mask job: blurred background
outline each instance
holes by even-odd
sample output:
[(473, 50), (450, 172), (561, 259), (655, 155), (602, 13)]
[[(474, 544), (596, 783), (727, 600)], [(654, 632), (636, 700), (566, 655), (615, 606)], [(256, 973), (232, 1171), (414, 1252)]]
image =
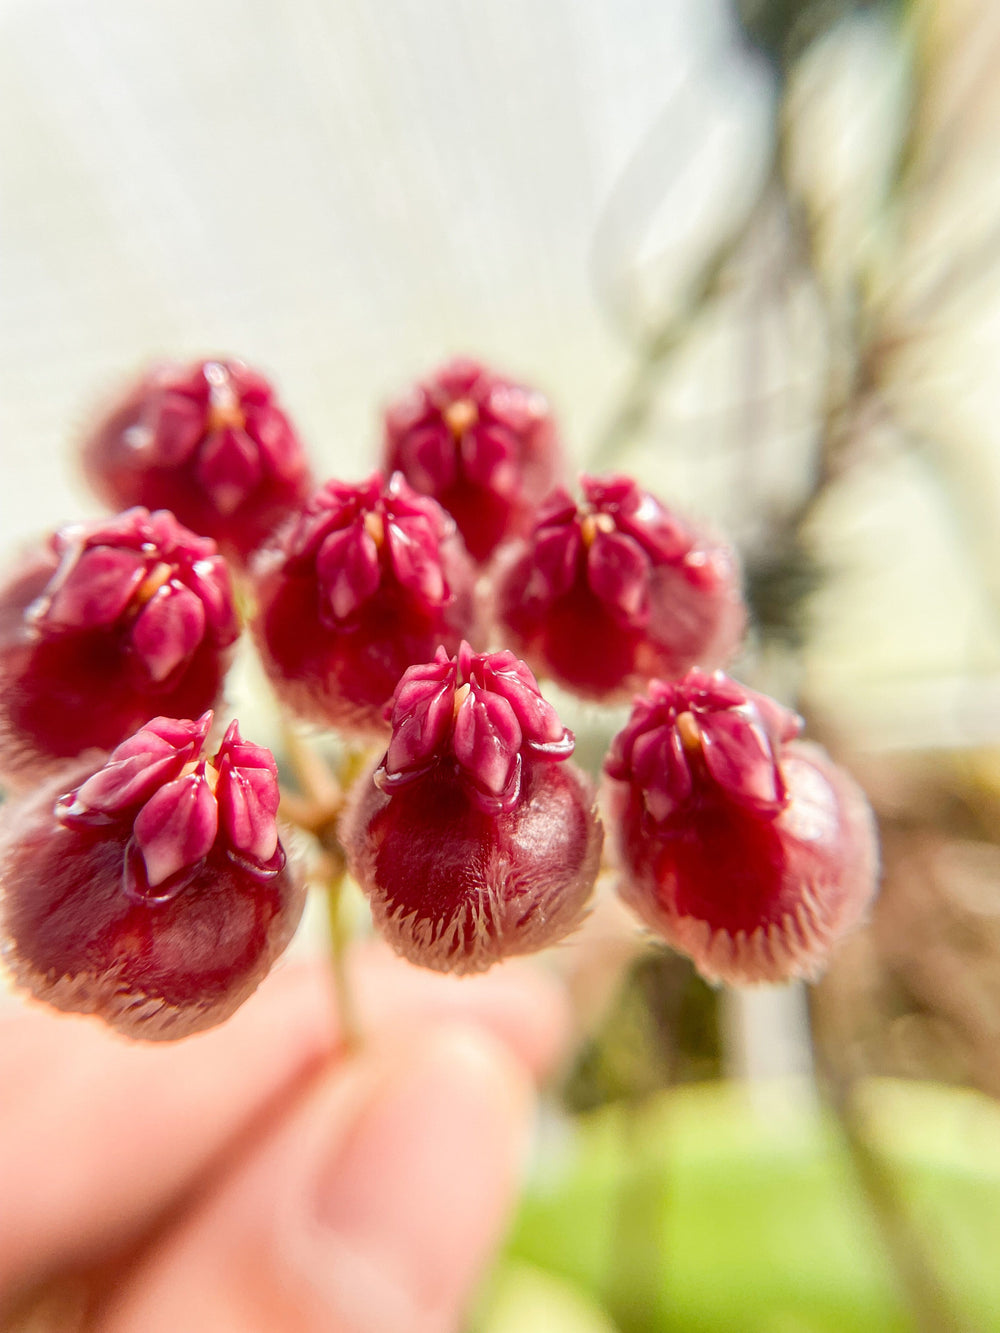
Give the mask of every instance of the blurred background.
[[(549, 394), (580, 466), (630, 470), (666, 501), (730, 534), (742, 552), (755, 628), (736, 673), (803, 710), (811, 729), (867, 786), (882, 823), (885, 883), (870, 926), (846, 944), (817, 988), (720, 995), (602, 906), (586, 936), (557, 957), (579, 1001), (580, 1047), (550, 1094), (521, 1214), (472, 1322), (478, 1333), (791, 1332), (1000, 1329), (1000, 427), (1000, 7), (988, 0), (440, 0), (131, 3), (126, 0), (0, 0), (0, 532), (9, 547), (96, 507), (74, 471), (73, 444), (93, 408), (140, 364), (158, 355), (239, 354), (271, 375), (323, 472), (355, 477), (375, 450), (382, 403), (445, 356), (468, 351)], [(583, 713), (574, 721), (596, 755), (616, 720)]]

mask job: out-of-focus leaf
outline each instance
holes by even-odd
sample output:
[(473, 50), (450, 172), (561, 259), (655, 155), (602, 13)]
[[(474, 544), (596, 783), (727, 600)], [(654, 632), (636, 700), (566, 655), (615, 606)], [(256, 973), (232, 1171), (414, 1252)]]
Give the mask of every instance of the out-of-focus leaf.
[[(754, 1094), (737, 1084), (713, 1083), (665, 1093), (632, 1115), (616, 1106), (581, 1120), (570, 1159), (555, 1179), (545, 1174), (525, 1200), (511, 1243), (511, 1253), (573, 1281), (608, 1308), (624, 1333), (761, 1333), (799, 1329), (817, 1333), (902, 1333), (912, 1325), (887, 1252), (835, 1124), (819, 1111), (803, 1087), (783, 1085)], [(974, 1093), (935, 1086), (881, 1081), (865, 1085), (859, 1103), (870, 1139), (898, 1187), (900, 1207), (922, 1240), (956, 1307), (976, 1330), (1000, 1329), (1000, 1108)]]
[(617, 1326), (581, 1289), (546, 1271), (522, 1261), (513, 1260), (503, 1265), (495, 1276), (483, 1301), (483, 1307), (473, 1326), (474, 1333), (531, 1333), (535, 1330), (546, 1333), (617, 1333)]

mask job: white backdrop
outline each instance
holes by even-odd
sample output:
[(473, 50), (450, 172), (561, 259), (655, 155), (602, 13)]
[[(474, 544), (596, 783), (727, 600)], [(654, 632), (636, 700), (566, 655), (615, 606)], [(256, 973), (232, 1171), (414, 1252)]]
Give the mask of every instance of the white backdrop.
[(355, 2), (240, 0), (29, 0), (0, 7), (0, 197), (3, 209), (0, 285), (0, 442), (4, 478), (0, 516), (7, 541), (78, 513), (87, 498), (72, 489), (62, 460), (91, 403), (137, 363), (156, 353), (234, 352), (270, 370), (325, 468), (358, 474), (374, 438), (378, 404), (445, 353), (470, 350), (547, 389), (564, 419), (571, 442), (581, 449), (622, 376), (625, 350), (595, 300), (593, 250), (597, 236), (611, 268), (641, 265), (642, 250), (686, 252), (709, 241), (702, 222), (753, 173), (770, 92), (762, 75), (734, 57), (728, 10), (716, 0), (394, 0)]

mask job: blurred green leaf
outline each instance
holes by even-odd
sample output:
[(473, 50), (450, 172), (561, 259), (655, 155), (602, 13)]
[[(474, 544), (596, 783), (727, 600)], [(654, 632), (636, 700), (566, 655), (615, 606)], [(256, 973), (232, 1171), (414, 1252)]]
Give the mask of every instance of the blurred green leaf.
[[(652, 1099), (640, 1110), (610, 1107), (577, 1121), (567, 1161), (557, 1171), (543, 1160), (512, 1234), (509, 1254), (561, 1277), (607, 1309), (622, 1333), (900, 1333), (913, 1327), (888, 1255), (834, 1121), (818, 1109), (803, 1085), (782, 1085), (760, 1091), (720, 1082), (679, 1089)], [(976, 1330), (1000, 1329), (1000, 1107), (975, 1093), (936, 1086), (879, 1081), (864, 1085), (859, 1103), (866, 1131), (897, 1186), (907, 1220), (920, 1234), (955, 1304)], [(524, 1333), (550, 1327), (523, 1323)]]
[(528, 1333), (532, 1330), (543, 1330), (547, 1333), (619, 1333), (607, 1314), (577, 1287), (552, 1274), (522, 1261), (512, 1260), (504, 1264), (496, 1274), (485, 1299), (483, 1314), (474, 1323), (475, 1333)]

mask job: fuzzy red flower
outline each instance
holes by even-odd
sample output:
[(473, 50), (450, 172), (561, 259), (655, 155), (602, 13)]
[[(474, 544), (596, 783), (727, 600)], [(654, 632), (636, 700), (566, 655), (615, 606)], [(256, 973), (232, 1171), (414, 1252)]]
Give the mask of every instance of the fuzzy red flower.
[(0, 768), (9, 779), (36, 776), (91, 747), (108, 750), (156, 713), (195, 716), (217, 701), (239, 631), (228, 571), (213, 542), (184, 529), (170, 513), (134, 508), (112, 519), (69, 525), (56, 532), (46, 546), (30, 554), (12, 579), (0, 589)]
[(276, 402), (270, 382), (238, 360), (204, 360), (187, 366), (157, 365), (148, 370), (90, 432), (83, 449), (85, 470), (98, 493), (115, 508), (136, 504), (172, 510), (185, 525), (216, 540), (227, 555), (243, 561), (306, 496), (312, 486), (308, 464), (295, 430)]
[(560, 462), (556, 430), (546, 399), (536, 391), (510, 382), (472, 360), (456, 358), (389, 407), (385, 419), (385, 470), (400, 470), (416, 491), (435, 498), (454, 518), (472, 556), (479, 561), (487, 559), (502, 540), (525, 530), (538, 504), (556, 480)]
[(0, 939), (14, 979), (38, 998), (62, 1010), (91, 1013), (130, 1036), (150, 1040), (175, 1039), (223, 1021), (253, 992), (293, 934), (303, 907), (302, 885), (287, 863), (275, 820), (279, 797), (276, 765), (269, 751), (243, 741), (234, 721), (212, 758), (202, 755), (212, 716), (208, 712), (196, 722), (157, 717), (117, 748), (104, 765), (84, 777), (67, 795), (63, 778), (6, 811), (0, 854)]
[(606, 762), (606, 810), (620, 872), (620, 895), (654, 931), (692, 959), (707, 979), (742, 984), (816, 976), (837, 940), (863, 917), (877, 888), (877, 841), (871, 810), (859, 787), (816, 746), (798, 742), (801, 720), (772, 700), (748, 690), (723, 675), (693, 671), (678, 685), (652, 681), (647, 698), (637, 700), (629, 722), (614, 740)]
[(730, 547), (703, 537), (625, 476), (595, 477), (581, 477), (585, 501), (578, 507), (566, 491), (557, 490), (544, 505), (529, 536), (512, 546), (497, 576), (497, 618), (508, 641), (537, 669), (583, 697), (604, 701), (626, 698), (653, 677), (676, 678), (697, 664), (710, 668), (722, 664), (737, 648), (746, 623), (736, 559)]
[(430, 657), (440, 643), (453, 652), (463, 639), (479, 632), (474, 569), (450, 517), (434, 501), (416, 494), (398, 472), (385, 483), (379, 473), (358, 486), (330, 481), (309, 502), (298, 519), (256, 560), (254, 571), (259, 610), (253, 625), (264, 664), (282, 700), (301, 716), (352, 732), (385, 734), (385, 709), (405, 668)]
[(411, 961), (438, 971), (480, 972), (508, 955), (533, 952), (560, 939), (579, 922), (597, 875), (603, 838), (589, 782), (568, 760), (575, 741), (540, 694), (531, 672), (509, 652), (477, 655), (464, 643), (455, 658), (440, 649), (433, 662), (410, 668), (399, 683), (392, 706), (392, 739), (378, 767), (358, 783), (341, 832), (351, 872), (369, 896), (374, 923), (396, 950)]

